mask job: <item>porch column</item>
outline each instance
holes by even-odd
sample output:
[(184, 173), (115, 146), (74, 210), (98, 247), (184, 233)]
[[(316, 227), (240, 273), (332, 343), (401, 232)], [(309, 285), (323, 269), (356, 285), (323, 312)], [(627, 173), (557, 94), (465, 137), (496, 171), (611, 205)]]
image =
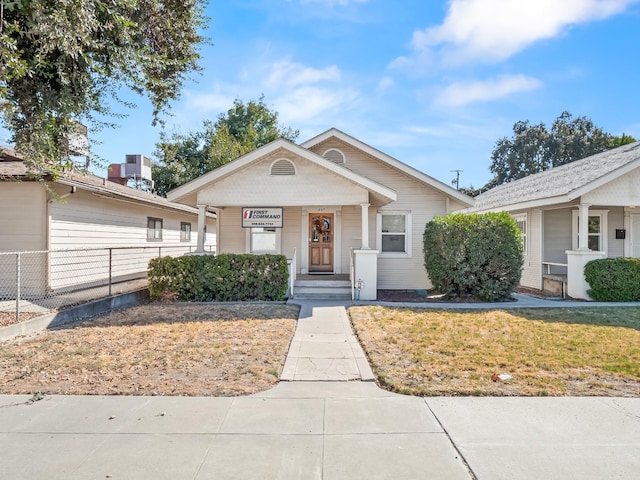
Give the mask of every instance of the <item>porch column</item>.
[(370, 249), (369, 242), (369, 230), (368, 211), (368, 207), (371, 205), (367, 203), (368, 204), (360, 204), (361, 208), (361, 224), (362, 232), (361, 249), (366, 250)]
[(198, 212), (198, 224), (197, 243), (197, 247), (195, 253), (204, 253), (205, 233), (206, 220), (206, 216), (207, 204), (197, 204)]
[(579, 235), (578, 250), (583, 251), (588, 251), (588, 224), (589, 210), (590, 204), (582, 203), (579, 206), (579, 230), (578, 228)]

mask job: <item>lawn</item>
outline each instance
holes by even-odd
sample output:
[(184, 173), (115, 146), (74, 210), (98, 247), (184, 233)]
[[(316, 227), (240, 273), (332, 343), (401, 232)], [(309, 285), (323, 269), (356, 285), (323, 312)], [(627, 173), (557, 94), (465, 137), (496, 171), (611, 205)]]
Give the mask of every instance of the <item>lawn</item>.
[(212, 304), (154, 304), (116, 311), (100, 317), (0, 343), (0, 394), (32, 394), (37, 392), (58, 394), (233, 396), (249, 394), (268, 389), (277, 383), (295, 327), (299, 307), (275, 304), (216, 305)]
[[(417, 395), (515, 395), (531, 396), (548, 395), (556, 396), (569, 395), (640, 396), (640, 307), (526, 309), (479, 311), (391, 308), (376, 306), (358, 306), (348, 309), (353, 325), (381, 386), (395, 392)], [(511, 377), (503, 381), (496, 376), (506, 373)]]

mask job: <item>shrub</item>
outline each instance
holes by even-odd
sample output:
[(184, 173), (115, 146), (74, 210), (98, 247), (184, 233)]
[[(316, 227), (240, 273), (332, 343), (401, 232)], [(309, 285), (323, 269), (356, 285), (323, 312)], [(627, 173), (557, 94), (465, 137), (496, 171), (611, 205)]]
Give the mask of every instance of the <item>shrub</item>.
[(279, 255), (251, 255), (223, 254), (218, 256), (206, 255), (191, 255), (180, 257), (165, 257), (152, 259), (149, 263), (148, 273), (150, 297), (155, 300), (168, 296), (180, 301), (235, 301), (258, 300), (283, 300), (288, 284), (288, 270), (286, 257)]
[(587, 292), (590, 297), (597, 301), (640, 301), (640, 259), (634, 258), (608, 258), (602, 259), (592, 260), (585, 265), (584, 271), (585, 279), (591, 288)]
[(437, 217), (426, 225), (423, 238), (424, 242), (424, 264), (434, 288), (441, 293), (448, 294), (472, 295), (487, 301), (507, 300), (519, 283), (523, 264), (520, 232), (515, 221), (506, 212), (501, 213), (471, 214), (457, 213), (442, 217)]

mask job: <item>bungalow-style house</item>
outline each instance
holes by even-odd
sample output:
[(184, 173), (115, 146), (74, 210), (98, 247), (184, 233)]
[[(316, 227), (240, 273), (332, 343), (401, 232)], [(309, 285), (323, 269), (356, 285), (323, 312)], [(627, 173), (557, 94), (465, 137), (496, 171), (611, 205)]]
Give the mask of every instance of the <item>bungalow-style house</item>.
[(346, 287), (346, 294), (365, 300), (376, 299), (378, 289), (424, 289), (430, 286), (423, 264), (422, 234), (426, 223), (434, 217), (471, 206), (474, 200), (447, 185), (336, 129), (331, 129), (299, 145), (283, 139), (276, 140), (190, 182), (168, 193), (168, 200), (199, 208), (198, 250), (204, 249), (201, 240), (206, 212), (216, 212), (218, 224), (218, 251), (222, 253), (276, 253), (285, 255), (291, 260), (290, 275), (295, 292), (323, 287), (325, 292)]
[[(0, 230), (0, 293), (9, 299), (13, 293), (6, 291), (15, 289), (16, 260), (10, 252), (35, 252), (22, 258), (21, 293), (26, 295), (74, 288), (80, 286), (103, 283), (108, 276), (115, 281), (145, 276), (149, 259), (161, 255), (180, 255), (196, 249), (196, 235), (192, 233), (198, 220), (197, 212), (194, 208), (174, 203), (156, 195), (89, 174), (65, 173), (55, 181), (45, 177), (46, 189), (42, 182), (31, 179), (21, 156), (8, 149), (1, 149), (0, 157), (0, 221), (3, 226)], [(209, 214), (204, 220), (208, 231), (203, 249), (215, 252), (216, 230), (214, 214)]]
[(520, 285), (540, 290), (558, 291), (573, 298), (588, 299), (587, 291), (589, 287), (584, 278), (584, 267), (590, 260), (609, 257), (640, 257), (640, 142), (636, 142), (499, 186), (478, 196), (471, 211), (479, 212), (496, 211), (507, 211), (515, 218), (522, 232), (525, 260)]

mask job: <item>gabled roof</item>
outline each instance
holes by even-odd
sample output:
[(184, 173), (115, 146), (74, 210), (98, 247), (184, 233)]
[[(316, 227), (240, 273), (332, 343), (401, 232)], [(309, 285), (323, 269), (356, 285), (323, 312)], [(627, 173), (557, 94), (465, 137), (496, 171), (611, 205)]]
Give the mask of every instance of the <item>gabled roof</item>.
[(225, 177), (278, 150), (283, 149), (293, 154), (303, 158), (337, 175), (365, 188), (371, 192), (378, 194), (392, 201), (397, 200), (397, 194), (393, 190), (323, 158), (307, 149), (297, 145), (285, 139), (280, 138), (246, 154), (179, 187), (169, 192), (167, 196), (171, 201), (179, 201), (190, 195), (194, 194), (217, 180)]
[(640, 142), (635, 142), (582, 159), (568, 164), (550, 169), (494, 188), (476, 197), (474, 207), (470, 210), (477, 211), (494, 210), (498, 209), (509, 210), (538, 207), (560, 203), (569, 202), (640, 167)]
[[(82, 189), (104, 197), (127, 199), (135, 202), (197, 215), (197, 210), (192, 207), (171, 202), (164, 198), (151, 193), (115, 183), (94, 175), (75, 172), (63, 172), (56, 181), (56, 183)], [(20, 180), (25, 181), (30, 180), (29, 171), (23, 160), (22, 156), (9, 149), (3, 148), (0, 151), (0, 180)], [(46, 182), (50, 179), (45, 177)]]
[(465, 205), (470, 206), (474, 203), (473, 199), (448, 185), (406, 164), (363, 142), (335, 128), (332, 128), (300, 144), (305, 148), (310, 148), (327, 140), (333, 137), (353, 146), (366, 153), (391, 166), (447, 195), (456, 199)]

